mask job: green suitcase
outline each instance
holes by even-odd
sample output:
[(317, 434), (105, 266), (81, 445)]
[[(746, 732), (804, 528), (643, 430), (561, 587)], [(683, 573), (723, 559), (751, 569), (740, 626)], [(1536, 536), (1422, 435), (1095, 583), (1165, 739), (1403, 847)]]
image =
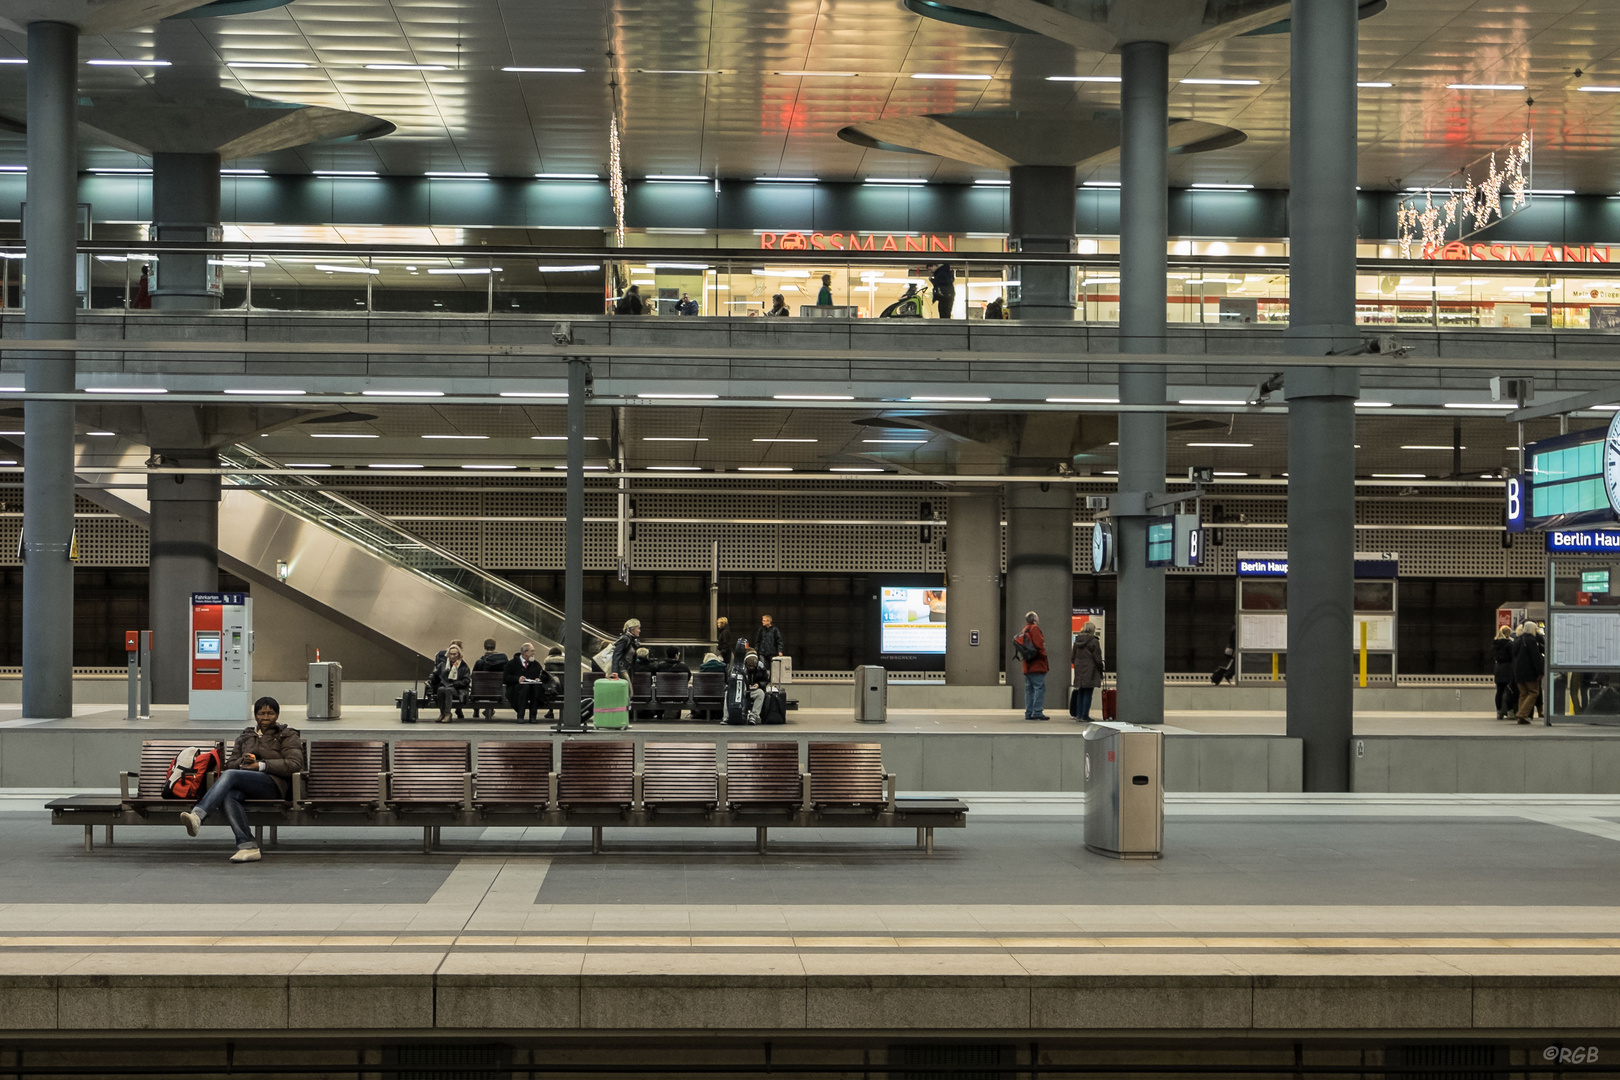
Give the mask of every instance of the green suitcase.
[(593, 685), (593, 726), (598, 729), (623, 729), (629, 727), (629, 708), (631, 685), (627, 680), (612, 678), (599, 678)]

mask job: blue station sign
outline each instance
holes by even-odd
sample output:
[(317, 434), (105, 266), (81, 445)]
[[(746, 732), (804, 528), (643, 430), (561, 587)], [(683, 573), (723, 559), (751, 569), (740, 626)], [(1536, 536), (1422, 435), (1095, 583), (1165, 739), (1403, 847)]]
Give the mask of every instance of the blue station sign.
[(1549, 553), (1579, 554), (1584, 553), (1620, 553), (1620, 529), (1575, 529), (1571, 530), (1550, 530), (1545, 533), (1545, 550)]

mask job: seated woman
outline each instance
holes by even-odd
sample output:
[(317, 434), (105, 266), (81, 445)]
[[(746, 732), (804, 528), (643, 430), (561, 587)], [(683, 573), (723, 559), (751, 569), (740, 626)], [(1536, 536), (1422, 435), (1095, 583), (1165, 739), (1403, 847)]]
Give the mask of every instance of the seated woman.
[(272, 697), (260, 697), (254, 707), (255, 724), (239, 735), (227, 756), (222, 774), (192, 810), (181, 813), (180, 819), (190, 836), (196, 836), (202, 824), (209, 816), (222, 808), (236, 841), (237, 849), (229, 861), (236, 862), (259, 861), (262, 855), (249, 826), (244, 799), (287, 799), (292, 775), (305, 769), (305, 754), (301, 733), (279, 722), (279, 703)]
[(727, 669), (726, 664), (716, 652), (707, 652), (700, 666), (699, 672), (713, 672), (724, 673)]
[(471, 678), (470, 668), (463, 658), (460, 646), (452, 643), (446, 651), (444, 660), (435, 669), (427, 684), (428, 693), (437, 697), (440, 712), (438, 723), (449, 723), (452, 707), (456, 719), (464, 719), (463, 706), (470, 692)]

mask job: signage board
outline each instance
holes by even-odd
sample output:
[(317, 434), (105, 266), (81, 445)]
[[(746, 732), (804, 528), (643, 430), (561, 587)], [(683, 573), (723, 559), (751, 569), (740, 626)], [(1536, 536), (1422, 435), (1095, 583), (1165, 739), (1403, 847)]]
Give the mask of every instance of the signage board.
[[(1239, 577), (1274, 578), (1286, 578), (1288, 570), (1287, 553), (1239, 553), (1237, 558), (1237, 573)], [(1399, 554), (1391, 552), (1354, 552), (1356, 580), (1398, 578)]]
[(1555, 529), (1545, 532), (1545, 550), (1549, 553), (1564, 554), (1603, 553), (1620, 552), (1620, 529)]
[(1534, 531), (1606, 525), (1616, 520), (1616, 514), (1605, 484), (1605, 439), (1608, 427), (1595, 427), (1524, 444), (1528, 471), (1520, 476), (1524, 529)]
[(1149, 568), (1163, 568), (1175, 565), (1175, 516), (1160, 516), (1147, 518), (1146, 537), (1146, 551), (1145, 566)]
[(1582, 570), (1581, 575), (1581, 592), (1586, 593), (1607, 594), (1610, 590), (1610, 570), (1606, 568), (1599, 570)]
[(798, 231), (759, 233), (760, 250), (797, 251), (855, 251), (928, 253), (956, 251), (955, 236), (951, 234), (922, 234)]
[(1505, 504), (1504, 521), (1506, 531), (1510, 533), (1523, 532), (1525, 528), (1527, 483), (1525, 477), (1517, 474), (1505, 478)]

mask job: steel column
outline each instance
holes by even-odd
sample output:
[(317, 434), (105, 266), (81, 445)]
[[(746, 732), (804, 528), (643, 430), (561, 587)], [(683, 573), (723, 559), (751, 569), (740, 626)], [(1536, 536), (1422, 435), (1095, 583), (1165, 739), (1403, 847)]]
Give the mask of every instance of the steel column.
[[(1345, 791), (1349, 781), (1348, 752), (1353, 733), (1352, 647), (1355, 501), (1355, 403), (1359, 374), (1353, 368), (1288, 368), (1285, 387), (1289, 408), (1289, 524), (1287, 734), (1303, 740), (1305, 791)], [(1357, 0), (1316, 0), (1292, 10), (1291, 60), (1290, 227), (1291, 314), (1286, 347), (1291, 356), (1318, 356), (1343, 352), (1359, 344), (1354, 311), (1357, 147), (1356, 110)]]
[[(160, 647), (148, 672), (153, 702), (164, 704), (182, 704), (189, 701), (190, 655), (184, 643), (190, 640), (191, 593), (219, 591), (219, 554), (218, 545), (221, 484), (218, 475), (162, 475), (148, 477), (147, 490), (150, 510), (149, 611), (155, 638)], [(220, 463), (216, 454), (204, 451), (161, 451), (165, 459), (186, 466), (214, 467)]]
[(564, 698), (559, 727), (580, 728), (582, 713), (582, 636), (583, 610), (585, 413), (588, 364), (583, 358), (570, 357), (568, 361), (567, 442), (567, 483), (565, 509), (564, 686)]
[(1025, 704), (1021, 663), (1012, 655), (1011, 640), (1023, 631), (1025, 614), (1031, 610), (1038, 614), (1049, 662), (1044, 710), (1048, 715), (1060, 715), (1066, 710), (1070, 678), (1068, 629), (1072, 613), (1074, 534), (1074, 491), (1066, 485), (1027, 483), (1006, 486), (1007, 526), (1006, 644), (1004, 659), (1014, 707), (1022, 708)]
[[(26, 296), (25, 337), (36, 340), (69, 339), (76, 337), (76, 257), (77, 225), (76, 87), (78, 28), (60, 23), (41, 22), (28, 25), (27, 113)], [(24, 406), (26, 440), (22, 652), (22, 700), (24, 717), (60, 718), (72, 715), (72, 693), (74, 580), (69, 551), (74, 524), (74, 408), (72, 403), (27, 401)], [(70, 353), (25, 354), (25, 387), (29, 393), (71, 393), (75, 387), (75, 356)]]
[[(995, 489), (948, 498), (946, 539), (947, 595), (945, 678), (949, 685), (996, 685), (1002, 668), (1000, 590), (1000, 502)], [(979, 634), (976, 645), (970, 637), (975, 630)]]
[[(1120, 351), (1157, 354), (1165, 349), (1168, 216), (1167, 195), (1168, 45), (1158, 42), (1136, 42), (1122, 46), (1121, 217), (1120, 262)], [(1132, 723), (1155, 724), (1163, 721), (1165, 572), (1146, 568), (1146, 525), (1143, 517), (1116, 514), (1118, 579), (1116, 614), (1118, 719)], [(1165, 478), (1165, 415), (1125, 412), (1119, 416), (1119, 493), (1161, 492)], [(1164, 369), (1121, 364), (1118, 393), (1123, 404), (1164, 404), (1166, 389)]]

